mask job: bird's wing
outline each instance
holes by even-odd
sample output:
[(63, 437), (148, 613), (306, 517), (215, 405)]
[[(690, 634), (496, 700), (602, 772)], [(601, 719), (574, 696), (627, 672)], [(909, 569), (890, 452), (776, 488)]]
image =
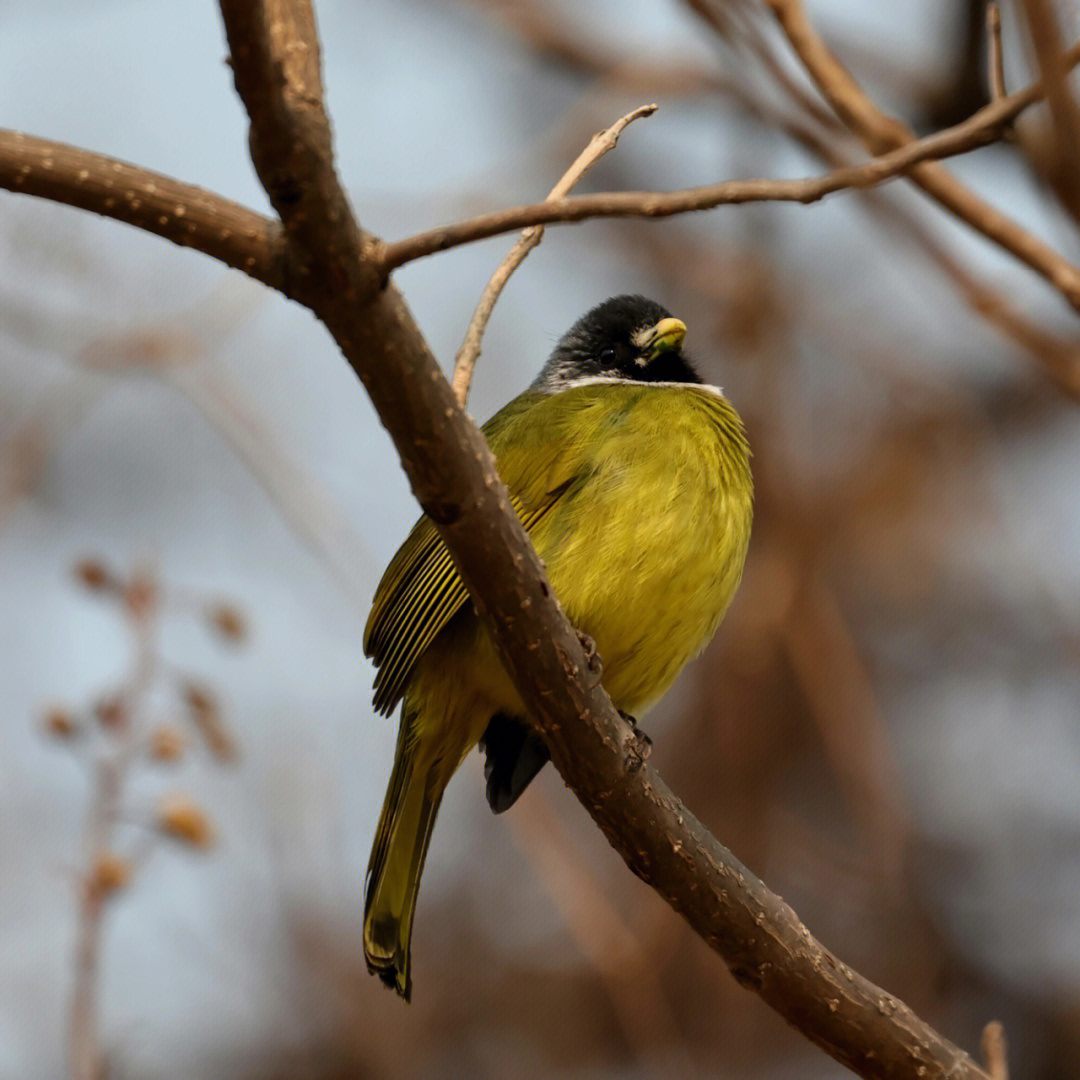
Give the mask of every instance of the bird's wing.
[[(378, 589), (365, 632), (364, 652), (373, 658), (378, 669), (374, 683), (374, 706), (377, 712), (389, 714), (403, 694), (406, 682), (415, 663), (436, 635), (467, 600), (468, 593), (432, 521), (426, 516), (420, 519), (390, 564)], [(512, 497), (512, 504), (527, 532), (551, 509), (561, 492), (555, 492), (553, 500), (527, 511), (518, 499)]]
[[(432, 521), (426, 515), (420, 519), (387, 568), (377, 589), (365, 631), (364, 648), (378, 669), (374, 683), (374, 709), (388, 715), (403, 694), (414, 665), (434, 638), (466, 601), (468, 593)], [(522, 396), (483, 426), (496, 457), (503, 480), (511, 490), (511, 502), (526, 531), (530, 531), (546, 516), (573, 482), (576, 455), (561, 454), (556, 451), (522, 454), (507, 450), (517, 439), (509, 430), (528, 418), (523, 415), (536, 398)]]

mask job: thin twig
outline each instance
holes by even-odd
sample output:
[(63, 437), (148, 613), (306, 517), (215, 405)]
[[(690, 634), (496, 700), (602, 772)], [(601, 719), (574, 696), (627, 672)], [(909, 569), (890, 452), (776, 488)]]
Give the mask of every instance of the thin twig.
[(746, 4), (732, 3), (711, 3), (706, 0), (686, 0), (687, 6), (709, 25), (720, 39), (736, 50), (737, 56), (740, 49), (750, 52), (789, 99), (797, 103), (807, 116), (825, 130), (835, 132), (841, 128), (836, 117), (801, 80), (794, 77), (757, 32), (757, 20), (749, 16), (757, 14), (756, 6), (748, 13)]
[[(812, 26), (801, 0), (765, 0), (811, 78), (841, 119), (874, 154), (886, 154), (899, 148), (919, 144), (909, 126), (877, 109)], [(1080, 269), (994, 206), (988, 203), (927, 155), (909, 171), (913, 182), (958, 218), (1017, 258), (1054, 286), (1076, 310), (1080, 311)], [(1001, 108), (1007, 102), (1034, 95), (1022, 108), (1047, 94), (1045, 80), (1018, 95), (1009, 95), (982, 108), (975, 116)], [(1080, 56), (1080, 46), (1075, 45), (1060, 57), (1063, 70), (1075, 64)]]
[(73, 985), (69, 1017), (69, 1053), (74, 1080), (104, 1080), (107, 1065), (101, 1042), (98, 999), (102, 929), (110, 894), (101, 881), (97, 869), (111, 852), (125, 784), (137, 744), (134, 717), (153, 680), (157, 656), (156, 643), (158, 608), (153, 587), (146, 607), (129, 610), (136, 650), (131, 674), (110, 704), (115, 720), (109, 744), (95, 766), (94, 786), (87, 812), (84, 845), (85, 866), (78, 880), (79, 894), (76, 919)]
[[(460, 404), (465, 406), (473, 373), (481, 350), (482, 338), (494, 307), (509, 278), (531, 251), (540, 244), (544, 233), (544, 225), (536, 225), (526, 229), (496, 270), (486, 287), (471, 319), (461, 347), (457, 353), (452, 381), (452, 386)], [(658, 107), (655, 103), (641, 106), (622, 117), (608, 128), (595, 134), (586, 147), (552, 189), (546, 202), (564, 197), (602, 156), (614, 148), (622, 131), (634, 120), (652, 115)]]
[[(666, 94), (692, 87), (712, 93), (730, 95), (765, 124), (780, 129), (831, 168), (855, 164), (850, 153), (839, 145), (844, 132), (835, 116), (804, 87), (786, 74), (753, 22), (731, 20), (732, 7), (716, 8), (703, 0), (686, 0), (687, 4), (719, 34), (738, 48), (749, 49), (775, 78), (786, 75), (781, 84), (806, 117), (793, 117), (746, 84), (747, 65), (741, 62), (730, 66), (731, 78), (720, 77), (705, 70), (679, 69), (680, 81), (674, 81), (670, 64), (644, 62), (641, 58), (613, 60), (596, 45), (586, 43), (586, 30), (577, 24), (540, 15), (535, 7), (502, 6), (486, 0), (473, 1), (503, 18), (539, 52), (557, 56), (560, 62), (593, 79), (592, 91), (610, 81), (653, 93), (661, 87)], [(956, 286), (966, 303), (1000, 333), (1032, 354), (1044, 367), (1049, 378), (1067, 395), (1080, 400), (1080, 344), (1055, 336), (1017, 310), (1005, 294), (982, 279), (909, 202), (890, 198), (882, 188), (866, 188), (855, 192), (922, 251)], [(1014, 131), (1006, 127), (1001, 136), (1010, 140)]]
[(981, 1040), (981, 1046), (985, 1063), (991, 1080), (1008, 1080), (1009, 1075), (1007, 1055), (1007, 1043), (1003, 1025), (998, 1021), (991, 1021), (984, 1028)]
[(85, 867), (77, 882), (79, 893), (76, 916), (73, 982), (69, 1016), (69, 1054), (73, 1078), (77, 1080), (99, 1080), (105, 1073), (99, 1025), (98, 994), (102, 923), (107, 897), (94, 880), (94, 866), (99, 854), (106, 850), (111, 829), (111, 815), (118, 801), (121, 784), (120, 766), (117, 758), (112, 754), (100, 761), (95, 772), (95, 786), (87, 817)]
[[(628, 216), (661, 217), (745, 202), (784, 201), (811, 203), (840, 190), (872, 187), (901, 174), (916, 173), (937, 158), (961, 155), (998, 139), (1001, 130), (1043, 96), (1042, 84), (1036, 84), (982, 108), (963, 122), (919, 140), (912, 139), (864, 163), (838, 168), (818, 178), (786, 180), (754, 179), (728, 182), (667, 192), (630, 192), (602, 193), (551, 200), (484, 214), (378, 247), (374, 256), (386, 274), (407, 262), (454, 247), (532, 225), (580, 221), (588, 218)], [(1075, 308), (1080, 311), (1080, 272), (1028, 233), (1012, 225), (1024, 238), (1015, 242), (1030, 255), (1029, 248), (1038, 248), (1045, 256), (1022, 259), (1049, 279)], [(1080, 45), (1067, 54), (1070, 64), (1080, 63)]]
[(997, 101), (1005, 96), (1005, 89), (1000, 5), (992, 0), (987, 4), (986, 23), (988, 43), (988, 74), (990, 97), (991, 101)]
[[(1080, 401), (1080, 342), (1052, 334), (1040, 322), (1026, 316), (1001, 289), (990, 286), (946, 241), (935, 227), (924, 219), (909, 202), (888, 198), (885, 190), (879, 187), (859, 190), (858, 194), (893, 228), (914, 242), (939, 270), (950, 279), (970, 307), (1006, 338), (1031, 354), (1042, 366), (1047, 376), (1069, 397)], [(809, 125), (774, 115), (748, 97), (742, 97), (744, 105), (783, 129), (794, 139), (832, 168), (851, 164), (850, 160), (828, 135), (822, 135)], [(1002, 133), (1007, 139), (1013, 133), (1010, 127)]]

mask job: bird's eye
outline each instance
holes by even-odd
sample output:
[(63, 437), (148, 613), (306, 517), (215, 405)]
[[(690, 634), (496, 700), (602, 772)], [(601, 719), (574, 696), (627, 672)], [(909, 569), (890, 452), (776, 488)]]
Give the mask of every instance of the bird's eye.
[(613, 366), (617, 363), (619, 356), (619, 352), (617, 348), (613, 346), (607, 346), (599, 353), (598, 360), (601, 365), (609, 366)]

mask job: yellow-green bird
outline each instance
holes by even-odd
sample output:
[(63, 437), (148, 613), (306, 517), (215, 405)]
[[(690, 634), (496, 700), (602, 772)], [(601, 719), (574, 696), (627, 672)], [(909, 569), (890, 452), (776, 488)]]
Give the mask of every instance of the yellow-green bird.
[[(741, 418), (718, 388), (702, 384), (682, 348), (686, 326), (658, 304), (640, 296), (618, 296), (589, 311), (562, 337), (535, 382), (482, 427), (514, 504), (571, 622), (595, 643), (605, 688), (619, 710), (637, 717), (665, 692), (685, 664), (707, 645), (728, 608), (741, 577), (753, 517), (750, 452)], [(410, 945), (418, 886), (437, 811), (448, 782), (468, 752), (479, 743), (485, 755), (487, 798), (495, 813), (509, 808), (548, 759), (548, 749), (534, 730), (430, 518), (422, 517), (388, 566), (375, 595), (363, 643), (378, 669), (374, 685), (374, 708), (387, 714), (403, 699), (395, 760), (368, 867), (363, 943), (368, 967), (407, 1000), (411, 994)]]

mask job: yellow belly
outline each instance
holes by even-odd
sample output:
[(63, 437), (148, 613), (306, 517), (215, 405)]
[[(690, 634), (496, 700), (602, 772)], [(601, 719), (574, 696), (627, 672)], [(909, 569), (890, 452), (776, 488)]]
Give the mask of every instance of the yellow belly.
[[(738, 586), (750, 533), (752, 494), (746, 446), (732, 406), (709, 392), (678, 388), (673, 406), (661, 410), (622, 408), (613, 427), (591, 448), (585, 475), (532, 530), (532, 539), (571, 622), (594, 640), (602, 666), (602, 682), (618, 708), (638, 717), (665, 692), (681, 670), (710, 641)], [(523, 715), (522, 704), (474, 612), (464, 608), (433, 642), (419, 662), (407, 693), (408, 711), (418, 712), (423, 741), (442, 750), (436, 773), (447, 781), (465, 754), (476, 744), (494, 712)]]
[(533, 538), (571, 622), (593, 639), (603, 666), (603, 683), (617, 707), (638, 717), (666, 691), (683, 666), (701, 651), (714, 634), (738, 587), (748, 542), (752, 509), (748, 470), (733, 478), (720, 461), (732, 449), (722, 442), (726, 433), (711, 423), (707, 407), (675, 414), (665, 412), (656, 432), (636, 432), (624, 441), (612, 440), (601, 455), (595, 476), (575, 494), (568, 512), (542, 521)]

